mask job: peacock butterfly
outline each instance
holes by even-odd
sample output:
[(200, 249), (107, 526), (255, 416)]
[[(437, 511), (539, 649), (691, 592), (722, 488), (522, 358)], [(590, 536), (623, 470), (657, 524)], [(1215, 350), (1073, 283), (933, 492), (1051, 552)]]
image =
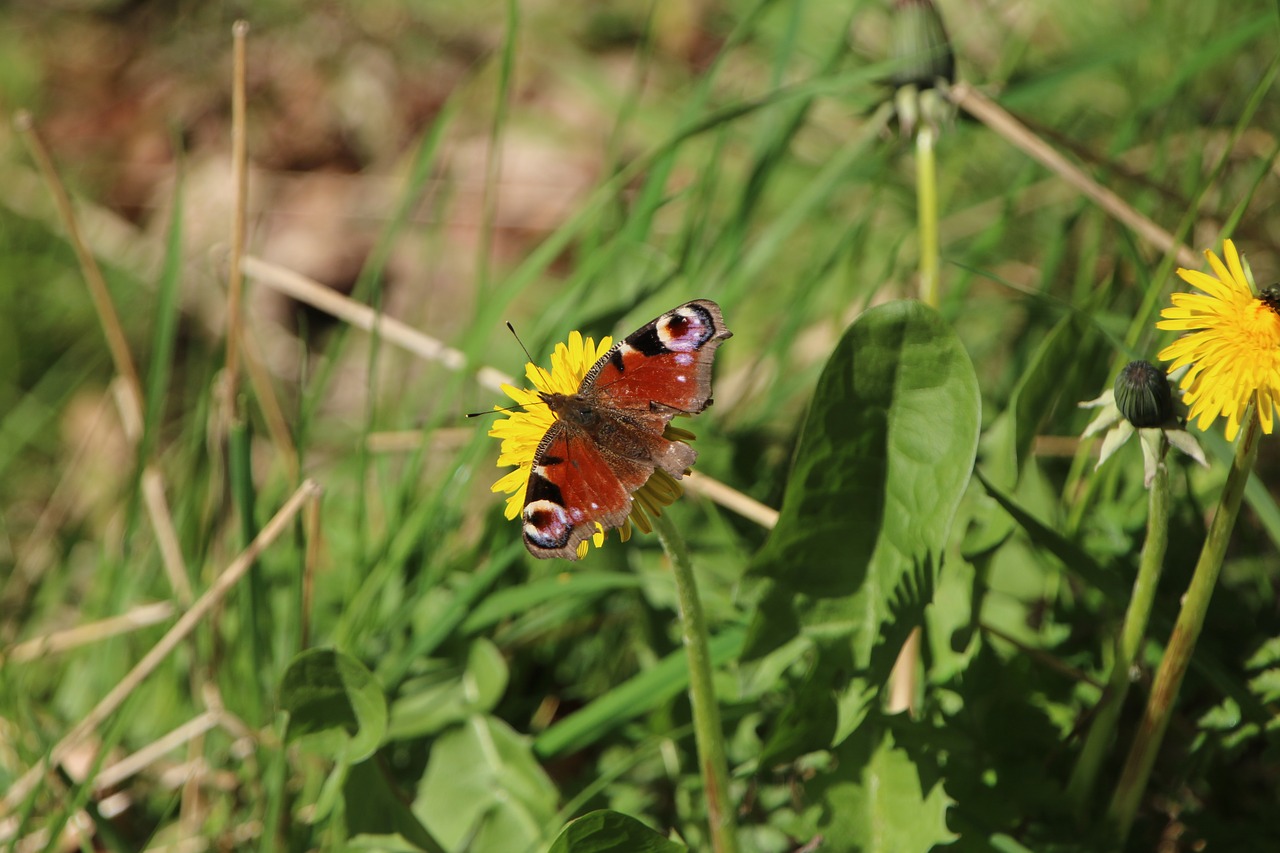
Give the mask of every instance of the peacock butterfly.
[(694, 462), (698, 454), (685, 443), (664, 438), (664, 428), (676, 414), (697, 414), (711, 404), (711, 369), (715, 351), (732, 333), (725, 327), (719, 306), (708, 299), (690, 301), (661, 315), (615, 345), (590, 368), (575, 394), (542, 393), (538, 395), (557, 418), (541, 439), (534, 456), (521, 517), (524, 542), (534, 557), (578, 560), (578, 545), (597, 531), (597, 522), (606, 530), (621, 526), (630, 514), (634, 494), (659, 467), (678, 480)]

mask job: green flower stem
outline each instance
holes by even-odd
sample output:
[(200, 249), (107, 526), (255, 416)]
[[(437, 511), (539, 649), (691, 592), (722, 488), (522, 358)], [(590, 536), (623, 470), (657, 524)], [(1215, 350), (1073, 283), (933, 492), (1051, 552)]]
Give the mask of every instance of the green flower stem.
[(1121, 845), (1128, 835), (1157, 754), (1171, 718), (1174, 704), (1204, 622), (1212, 593), (1220, 573), (1225, 553), (1239, 510), (1242, 497), (1256, 458), (1260, 428), (1256, 411), (1251, 407), (1246, 416), (1230, 472), (1171, 636), (1156, 676), (1148, 703), (1111, 802), (1108, 814)]
[[(243, 592), (243, 616), (242, 629), (247, 635), (248, 664), (243, 677), (243, 696), (246, 704), (241, 712), (249, 723), (255, 727), (264, 723), (265, 691), (261, 678), (268, 659), (269, 640), (266, 627), (270, 619), (267, 587), (261, 567), (255, 562), (249, 570), (247, 585)], [(255, 515), (256, 497), (252, 475), (252, 428), (250, 423), (241, 417), (235, 417), (228, 433), (228, 459), (231, 493), (239, 515), (242, 549), (254, 540), (259, 533)]]
[(924, 303), (934, 308), (939, 307), (940, 291), (938, 217), (935, 148), (935, 133), (926, 121), (916, 129), (916, 147), (919, 259), (921, 298)]
[(689, 690), (697, 751), (706, 794), (713, 851), (717, 853), (738, 853), (735, 818), (730, 798), (726, 753), (718, 706), (714, 691), (707, 624), (698, 594), (688, 547), (668, 515), (653, 515), (653, 527), (672, 564), (682, 625), (683, 639), (689, 666)]
[(1149, 493), (1147, 531), (1132, 595), (1127, 609), (1110, 676), (1068, 787), (1068, 794), (1078, 815), (1085, 815), (1101, 763), (1113, 738), (1117, 722), (1130, 686), (1130, 670), (1138, 656), (1147, 627), (1168, 544), (1168, 507), (1169, 503), (1168, 470), (1163, 458), (1168, 446), (1162, 434), (1160, 440), (1160, 457)]

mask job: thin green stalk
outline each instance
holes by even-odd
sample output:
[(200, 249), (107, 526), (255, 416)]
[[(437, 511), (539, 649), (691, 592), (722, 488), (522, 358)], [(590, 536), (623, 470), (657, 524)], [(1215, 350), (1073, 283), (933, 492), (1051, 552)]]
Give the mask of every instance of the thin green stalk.
[(735, 818), (730, 797), (726, 753), (718, 706), (714, 692), (708, 630), (698, 593), (688, 548), (668, 514), (652, 516), (654, 529), (672, 564), (682, 625), (683, 640), (689, 663), (689, 691), (699, 764), (706, 793), (712, 848), (717, 853), (738, 853)]
[(1112, 670), (1078, 762), (1069, 783), (1068, 794), (1078, 815), (1084, 815), (1102, 761), (1113, 738), (1117, 722), (1130, 686), (1130, 671), (1138, 655), (1147, 627), (1168, 544), (1168, 507), (1169, 503), (1168, 470), (1163, 458), (1168, 445), (1161, 435), (1161, 458), (1149, 491), (1147, 531), (1133, 590), (1118, 643)]
[(506, 30), (498, 70), (497, 101), (489, 134), (481, 217), (482, 224), (479, 233), (476, 279), (479, 293), (485, 293), (489, 290), (493, 240), (496, 228), (497, 204), (502, 175), (503, 155), (502, 145), (507, 124), (514, 85), (514, 61), (520, 22), (519, 7), (515, 0), (508, 0), (506, 7)]
[[(938, 215), (936, 180), (935, 133), (928, 121), (923, 121), (916, 129), (917, 210), (918, 214), (919, 266), (921, 300), (928, 306), (938, 309), (940, 300), (940, 277)], [(920, 629), (916, 626), (908, 636), (901, 649), (890, 676), (890, 688), (887, 709), (892, 713), (907, 711), (914, 715), (916, 703), (915, 697), (920, 648)]]
[[(244, 696), (246, 703), (243, 713), (253, 726), (263, 723), (264, 693), (260, 675), (267, 667), (267, 640), (265, 636), (267, 593), (261, 568), (255, 561), (249, 571), (248, 583), (243, 593), (244, 621), (243, 629), (247, 632), (250, 677), (246, 680)], [(251, 470), (251, 455), (252, 433), (249, 423), (241, 419), (233, 423), (229, 432), (229, 471), (233, 499), (239, 514), (242, 547), (246, 547), (258, 536), (255, 513), (255, 496)]]
[[(288, 824), (281, 820), (287, 806), (289, 765), (285, 747), (267, 749), (260, 752), (260, 759), (263, 763), (263, 793), (265, 802), (262, 821), (262, 829), (258, 848), (261, 853), (274, 853), (288, 845), (280, 843), (287, 838)], [(278, 711), (274, 724), (277, 745), (286, 742), (287, 714)], [(306, 510), (308, 514), (319, 502), (312, 501)]]
[(940, 290), (939, 244), (935, 146), (935, 133), (926, 121), (916, 129), (916, 148), (919, 261), (921, 298), (924, 303), (935, 309), (939, 306)]
[(1174, 704), (1201, 630), (1239, 510), (1242, 497), (1257, 455), (1260, 427), (1256, 409), (1250, 407), (1229, 475), (1154, 683), (1148, 703), (1109, 808), (1108, 817), (1115, 827), (1120, 845), (1127, 838), (1157, 754), (1171, 718)]

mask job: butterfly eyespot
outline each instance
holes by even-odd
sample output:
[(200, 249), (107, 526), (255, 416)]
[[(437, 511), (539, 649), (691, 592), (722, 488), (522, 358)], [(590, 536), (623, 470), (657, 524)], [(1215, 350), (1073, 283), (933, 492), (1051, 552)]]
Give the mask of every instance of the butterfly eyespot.
[(524, 508), (523, 512), (525, 536), (537, 546), (547, 549), (562, 548), (568, 541), (573, 528), (569, 515), (563, 507), (546, 500), (535, 500), (529, 502)]
[(700, 349), (714, 334), (714, 320), (706, 310), (698, 305), (689, 305), (677, 310), (661, 320), (656, 327), (659, 341), (669, 351), (686, 354)]

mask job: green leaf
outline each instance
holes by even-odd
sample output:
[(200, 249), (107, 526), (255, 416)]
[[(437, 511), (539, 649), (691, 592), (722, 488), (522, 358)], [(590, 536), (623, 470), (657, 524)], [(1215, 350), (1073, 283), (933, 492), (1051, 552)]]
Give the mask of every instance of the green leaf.
[(443, 849), (422, 825), (377, 765), (376, 759), (370, 759), (350, 767), (343, 785), (343, 793), (348, 834), (353, 836), (349, 845), (359, 848), (368, 845), (371, 849), (425, 851), (429, 853), (444, 853)]
[(532, 754), (530, 741), (496, 718), (474, 715), (463, 725), (442, 734), (433, 744), (430, 760), (412, 809), (435, 838), (451, 850), (465, 846), (469, 853), (501, 853), (529, 849), (544, 842), (544, 831), (554, 820), (558, 792)]
[(895, 853), (923, 852), (956, 839), (946, 826), (946, 813), (952, 802), (936, 778), (926, 787), (921, 778), (934, 775), (918, 768), (906, 751), (897, 745), (891, 730), (867, 723), (835, 751), (836, 767), (831, 772), (820, 775), (806, 785), (806, 793), (822, 804), (815, 807), (817, 830), (826, 838), (836, 842), (835, 850)]
[(679, 853), (689, 850), (685, 846), (670, 840), (630, 816), (610, 810), (599, 810), (587, 814), (566, 825), (547, 853)]
[(392, 740), (400, 740), (433, 734), (447, 727), (461, 722), (473, 714), (490, 712), (506, 690), (509, 675), (505, 659), (499, 649), (487, 639), (479, 638), (472, 642), (465, 670), (460, 673), (454, 667), (427, 678), (415, 679), (403, 686), (401, 696), (391, 706), (388, 738)]
[[(905, 632), (919, 619), (931, 595), (953, 517), (973, 468), (980, 420), (979, 390), (971, 364), (958, 338), (936, 312), (918, 303), (900, 302), (871, 309), (848, 329), (824, 369), (800, 438), (777, 527), (753, 564), (752, 574), (764, 580), (760, 603), (748, 640), (749, 655), (759, 657), (800, 635), (810, 638), (829, 661), (816, 664), (823, 683), (807, 685), (805, 707), (794, 709), (813, 718), (835, 713), (822, 728), (838, 742), (858, 723), (871, 693), (887, 673)], [(794, 742), (781, 752), (826, 745)]]
[(384, 694), (369, 670), (353, 657), (334, 649), (313, 649), (299, 654), (291, 663), (282, 680), (280, 691), (280, 707), (290, 715), (285, 737), (288, 742), (306, 736), (312, 745), (340, 762), (355, 763), (368, 758), (382, 742), (387, 730), (387, 711)]

